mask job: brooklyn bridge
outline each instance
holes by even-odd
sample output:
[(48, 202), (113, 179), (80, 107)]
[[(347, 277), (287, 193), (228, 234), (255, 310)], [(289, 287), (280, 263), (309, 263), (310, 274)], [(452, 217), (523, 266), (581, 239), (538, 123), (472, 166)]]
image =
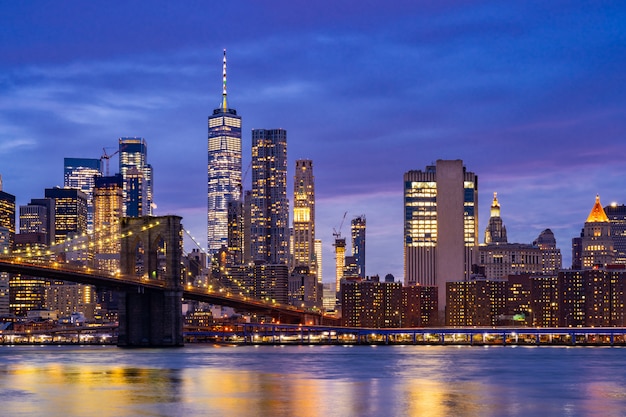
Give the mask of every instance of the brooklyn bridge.
[(0, 272), (80, 283), (113, 290), (119, 292), (119, 310), (118, 347), (145, 347), (182, 346), (184, 342), (182, 300), (192, 300), (229, 307), (238, 311), (271, 317), (282, 323), (310, 325), (321, 324), (336, 324), (336, 319), (324, 316), (321, 312), (303, 310), (292, 306), (257, 299), (232, 292), (227, 289), (215, 287), (203, 288), (184, 283), (182, 261), (183, 254), (181, 217), (172, 215), (157, 217), (123, 218), (120, 222), (120, 272), (113, 272), (90, 268), (73, 266), (50, 257), (25, 257), (17, 254), (0, 256)]

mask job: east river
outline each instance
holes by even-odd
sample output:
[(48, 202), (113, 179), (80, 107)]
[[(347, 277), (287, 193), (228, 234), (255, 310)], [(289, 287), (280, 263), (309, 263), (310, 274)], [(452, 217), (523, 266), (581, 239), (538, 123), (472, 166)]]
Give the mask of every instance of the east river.
[(0, 346), (0, 415), (6, 417), (25, 416), (274, 416), (626, 416), (626, 348), (574, 347), (532, 347), (379, 346), (235, 346), (189, 345), (178, 349), (140, 349), (126, 350), (108, 346)]

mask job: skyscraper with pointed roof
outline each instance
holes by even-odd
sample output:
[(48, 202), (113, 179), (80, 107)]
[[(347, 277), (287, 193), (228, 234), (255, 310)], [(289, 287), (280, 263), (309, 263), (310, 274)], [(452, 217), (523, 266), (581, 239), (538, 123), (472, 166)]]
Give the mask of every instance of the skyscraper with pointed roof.
[(497, 198), (497, 194), (495, 191), (494, 194), (493, 201), (491, 206), (490, 217), (485, 233), (484, 244), (497, 243), (507, 243), (507, 236), (506, 229), (503, 223), (502, 219), (500, 215), (500, 206)]
[(221, 247), (228, 245), (228, 202), (240, 200), (242, 186), (241, 118), (234, 109), (229, 108), (227, 103), (226, 72), (226, 50), (224, 50), (223, 65), (223, 84), (221, 105), (208, 118), (208, 189), (207, 234), (207, 248), (210, 254), (216, 254)]
[(581, 253), (582, 265), (582, 269), (592, 269), (596, 267), (601, 267), (614, 262), (615, 258), (613, 239), (611, 235), (611, 224), (609, 219), (600, 203), (600, 198), (597, 194), (594, 205), (584, 225), (581, 238), (582, 248)]

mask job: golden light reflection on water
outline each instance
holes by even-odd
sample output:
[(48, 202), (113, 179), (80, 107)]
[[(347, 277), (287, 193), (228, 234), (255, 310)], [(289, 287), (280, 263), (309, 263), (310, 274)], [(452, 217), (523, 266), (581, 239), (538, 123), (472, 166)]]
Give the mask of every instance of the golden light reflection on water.
[[(48, 350), (44, 359), (34, 353), (9, 358), (0, 356), (0, 416), (6, 416), (176, 416), (180, 415), (305, 417), (348, 416), (456, 416), (599, 415), (614, 416), (626, 403), (626, 383), (620, 373), (599, 372), (622, 358), (622, 352), (577, 350), (571, 351), (558, 350), (396, 349), (256, 349), (238, 348), (220, 352), (206, 348), (175, 351), (91, 351), (79, 356), (72, 350), (56, 358), (57, 351)], [(588, 352), (601, 356), (593, 367), (573, 370), (563, 367), (562, 357), (567, 355), (569, 368), (583, 362)], [(594, 375), (584, 374), (583, 370), (594, 369)], [(102, 360), (97, 355), (112, 355)]]

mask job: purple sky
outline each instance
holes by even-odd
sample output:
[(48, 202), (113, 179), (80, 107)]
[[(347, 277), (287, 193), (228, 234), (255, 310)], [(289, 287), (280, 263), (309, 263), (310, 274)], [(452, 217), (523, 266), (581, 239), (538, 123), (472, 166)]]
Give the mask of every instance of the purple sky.
[[(206, 246), (206, 165), (207, 117), (221, 102), (221, 50), (227, 48), (229, 104), (243, 117), (244, 171), (250, 160), (252, 128), (287, 128), (290, 180), (296, 158), (313, 159), (317, 200), (317, 237), (323, 240), (324, 281), (334, 281), (332, 231), (348, 211), (342, 231), (349, 236), (349, 219), (364, 213), (367, 219), (367, 273), (403, 277), (403, 172), (422, 168), (438, 159), (463, 159), (467, 169), (479, 175), (480, 242), (487, 224), (492, 193), (497, 190), (510, 242), (531, 243), (545, 227), (554, 231), (567, 267), (571, 257), (571, 238), (578, 234), (599, 193), (603, 204), (626, 203), (626, 3), (618, 1), (548, 2), (393, 1), (261, 2), (251, 0), (226, 3), (201, 1), (170, 2), (44, 1), (0, 3), (0, 167), (5, 191), (16, 195), (18, 206), (43, 196), (45, 188), (63, 184), (63, 157), (100, 158), (103, 146), (113, 153), (121, 136), (140, 136), (148, 140), (148, 159), (154, 168), (156, 215), (181, 214), (185, 228)], [(117, 172), (117, 159), (111, 161), (111, 173)]]

